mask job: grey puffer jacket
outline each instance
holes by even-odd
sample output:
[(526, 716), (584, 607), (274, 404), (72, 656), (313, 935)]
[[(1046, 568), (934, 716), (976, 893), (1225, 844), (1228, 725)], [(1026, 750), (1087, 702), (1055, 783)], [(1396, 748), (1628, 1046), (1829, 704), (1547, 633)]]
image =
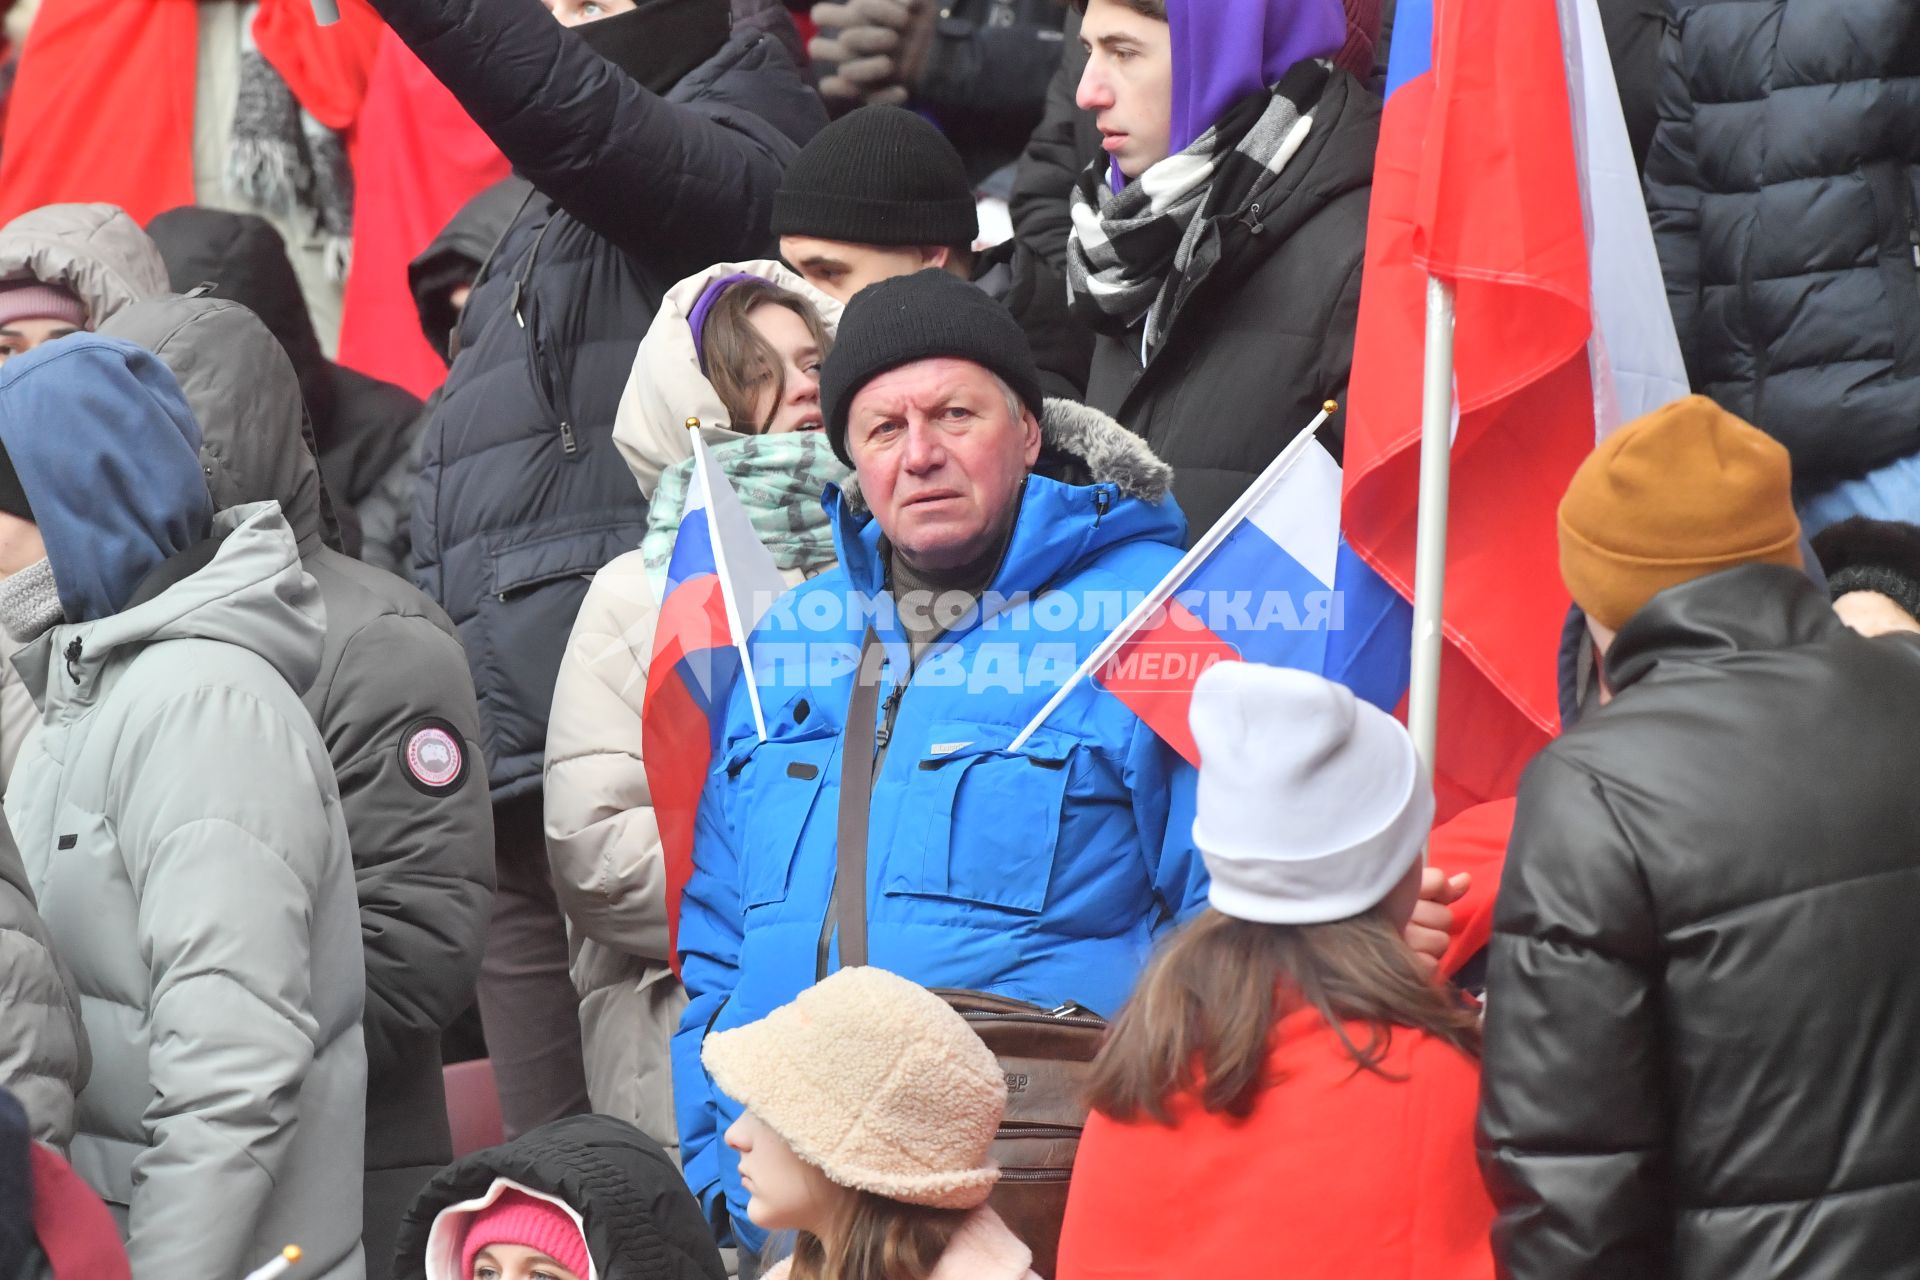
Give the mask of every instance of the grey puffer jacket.
[[(46, 949), (30, 891), (7, 871), (20, 858), (7, 822), (0, 816), (0, 1031), (0, 1086), (14, 1089), (26, 1108), (36, 1138), (64, 1146), (73, 1132), (73, 1095), (86, 1081), (87, 1047), (76, 1000), (63, 997), (71, 987)], [(30, 279), (65, 287), (84, 301), (92, 327), (131, 303), (166, 290), (166, 269), (156, 247), (129, 215), (107, 204), (48, 205), (17, 217), (0, 230), (0, 283)], [(39, 716), (12, 660), (21, 647), (0, 630), (0, 798), (4, 798), (11, 772)]]
[(317, 675), (302, 698), (321, 732), (337, 778), (349, 831), (365, 947), (368, 1170), (414, 1169), (418, 1179), (397, 1196), (390, 1188), (376, 1208), (390, 1234), (417, 1188), (452, 1157), (441, 1072), (439, 1033), (472, 1001), (493, 888), (492, 813), (479, 756), (477, 708), (463, 652), (444, 613), (410, 584), (351, 559), (322, 543), (321, 478), (303, 429), (300, 389), (293, 366), (265, 325), (237, 302), (170, 296), (131, 307), (108, 324), (108, 332), (152, 349), (173, 371), (203, 430), (202, 452), (216, 509), (269, 499), (279, 502), (324, 605), (326, 632)]
[(55, 626), (15, 659), (42, 710), (41, 726), (18, 765), (5, 803), (49, 930), (78, 982), (96, 1069), (80, 1101), (73, 1165), (130, 1227), (129, 1254), (135, 1276), (237, 1276), (298, 1240), (316, 1278), (360, 1280), (361, 1115), (367, 1075), (360, 1023), (364, 984), (347, 830), (323, 741), (294, 691), (311, 684), (322, 660), (323, 626), (319, 595), (278, 506), (260, 503), (216, 516), (217, 546), (203, 564), (205, 544), (161, 565), (121, 612), (92, 622)]
[(88, 1044), (80, 1018), (80, 996), (69, 971), (61, 964), (38, 910), (19, 855), (9, 839), (4, 818), (0, 818), (0, 1030), (0, 1090), (12, 1091), (26, 1111), (33, 1137), (64, 1150), (73, 1137), (75, 1098), (86, 1083), (90, 1070)]
[(1796, 483), (1809, 489), (1869, 471), (1920, 449), (1920, 7), (1907, 0), (1667, 0), (1657, 123), (1645, 168), (1647, 203), (1676, 328), (1694, 387), (1781, 440), (1791, 453)]

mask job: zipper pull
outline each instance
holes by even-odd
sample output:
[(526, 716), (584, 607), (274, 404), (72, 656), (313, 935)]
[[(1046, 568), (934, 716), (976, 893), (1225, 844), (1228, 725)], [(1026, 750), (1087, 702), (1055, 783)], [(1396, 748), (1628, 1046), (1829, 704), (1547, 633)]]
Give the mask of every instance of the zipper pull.
[(1096, 514), (1095, 529), (1099, 528), (1101, 520), (1111, 507), (1111, 493), (1105, 484), (1096, 486), (1094, 493), (1094, 502)]
[(571, 457), (577, 454), (578, 450), (577, 442), (574, 430), (570, 422), (563, 419), (559, 425), (564, 454)]
[(521, 288), (522, 284), (521, 280), (516, 280), (513, 287), (509, 302), (510, 310), (520, 328), (525, 329), (525, 323), (521, 308)]
[(876, 750), (885, 750), (890, 741), (899, 704), (905, 689), (905, 684), (897, 685), (882, 703), (882, 722), (876, 733)]

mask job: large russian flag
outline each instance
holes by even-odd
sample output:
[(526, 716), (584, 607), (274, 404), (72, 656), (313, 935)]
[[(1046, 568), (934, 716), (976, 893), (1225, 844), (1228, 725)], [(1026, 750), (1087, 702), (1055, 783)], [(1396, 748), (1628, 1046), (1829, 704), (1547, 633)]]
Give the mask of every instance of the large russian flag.
[(1199, 675), (1219, 660), (1241, 660), (1314, 671), (1346, 684), (1360, 696), (1391, 712), (1407, 689), (1411, 639), (1411, 608), (1347, 546), (1340, 527), (1342, 476), (1341, 467), (1311, 429), (1301, 433), (1097, 650), (1083, 667), (1190, 762), (1200, 763), (1188, 723), (1192, 692)]
[(1401, 0), (1375, 174), (1345, 445), (1345, 529), (1354, 549), (1404, 596), (1411, 597), (1415, 557), (1426, 286), (1429, 273), (1454, 288), (1456, 405), (1436, 785), (1443, 817), (1471, 803), (1514, 794), (1522, 767), (1557, 729), (1556, 651), (1568, 601), (1558, 575), (1555, 510), (1570, 476), (1602, 432), (1687, 390), (1594, 0)]
[[(785, 588), (785, 581), (704, 442), (696, 436), (694, 473), (688, 488), (688, 500), (670, 560), (647, 677), (642, 714), (642, 745), (645, 769), (665, 861), (669, 956), (677, 972), (677, 926), (682, 893), (691, 873), (695, 819), (734, 687), (749, 662), (747, 640), (760, 615)], [(750, 678), (746, 687), (762, 736), (766, 733), (756, 691)]]

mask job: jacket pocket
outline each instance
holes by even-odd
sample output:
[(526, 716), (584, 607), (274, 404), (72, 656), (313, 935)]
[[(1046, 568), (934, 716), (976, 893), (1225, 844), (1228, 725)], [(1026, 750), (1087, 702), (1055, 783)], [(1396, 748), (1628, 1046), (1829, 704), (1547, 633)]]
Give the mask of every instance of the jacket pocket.
[(989, 906), (1024, 915), (1040, 915), (1046, 907), (1064, 802), (1077, 742), (1067, 735), (1040, 728), (1017, 753), (1006, 750), (1014, 732), (1006, 727), (947, 720), (935, 724), (904, 797), (899, 842), (883, 887), (888, 894), (932, 897)]
[(504, 603), (548, 584), (573, 578), (588, 579), (617, 556), (636, 548), (645, 531), (644, 522), (625, 521), (592, 529), (560, 532), (493, 549), (489, 557), (489, 594)]
[[(729, 759), (728, 773), (743, 779), (736, 838), (741, 859), (744, 906), (749, 910), (785, 901), (789, 891), (794, 859), (825, 783), (837, 767), (838, 736), (825, 734), (801, 739), (777, 738), (743, 743)], [(823, 811), (818, 820), (832, 822), (836, 815)]]

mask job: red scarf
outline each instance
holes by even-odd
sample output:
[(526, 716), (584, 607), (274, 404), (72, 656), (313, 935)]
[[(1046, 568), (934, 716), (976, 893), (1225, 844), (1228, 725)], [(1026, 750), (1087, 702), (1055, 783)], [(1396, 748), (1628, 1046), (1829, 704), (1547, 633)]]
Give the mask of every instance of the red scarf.
[[(118, 205), (143, 225), (159, 212), (194, 202), (193, 137), (198, 27), (197, 0), (149, 0), (104, 4), (88, 0), (44, 0), (23, 51), (0, 145), (0, 222), (49, 202), (102, 201)], [(262, 0), (252, 29), (257, 46), (307, 111), (329, 127), (347, 131), (357, 121), (382, 23), (363, 0), (341, 0), (341, 22), (323, 29), (316, 24), (308, 0)]]

